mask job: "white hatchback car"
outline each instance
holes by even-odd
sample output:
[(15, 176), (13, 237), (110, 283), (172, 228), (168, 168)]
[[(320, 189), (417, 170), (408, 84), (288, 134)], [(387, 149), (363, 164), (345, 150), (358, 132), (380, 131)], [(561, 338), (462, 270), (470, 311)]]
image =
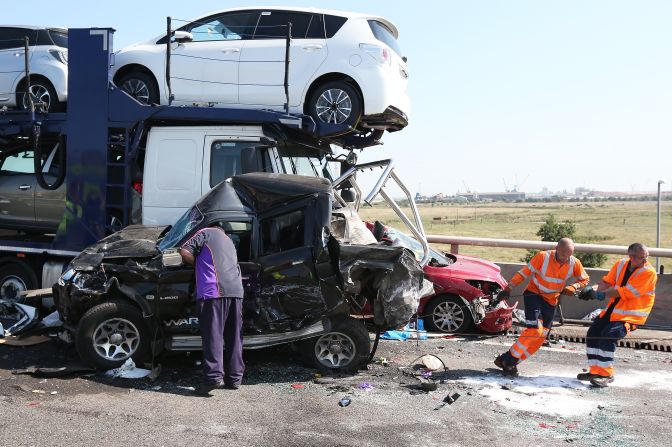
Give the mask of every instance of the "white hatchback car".
[[(364, 14), (308, 8), (253, 8), (226, 10), (210, 14), (185, 24), (175, 30), (171, 45), (169, 73), (174, 105), (206, 104), (218, 107), (228, 107), (284, 110), (286, 99), (284, 86), (286, 51), (287, 24), (291, 22), (291, 39), (288, 70), (289, 110), (293, 113), (306, 113), (325, 123), (348, 124), (361, 131), (378, 130), (397, 131), (407, 126), (410, 104), (408, 93), (408, 67), (397, 43), (398, 31), (392, 23), (383, 18)], [(124, 48), (115, 55), (113, 73), (114, 83), (144, 103), (168, 104), (169, 91), (166, 80), (167, 43), (165, 35)]]
[(25, 37), (29, 39), (29, 54), (30, 90), (34, 101), (39, 106), (49, 111), (59, 111), (67, 98), (67, 80), (68, 76), (67, 61), (67, 55), (68, 39), (67, 30), (62, 28), (49, 28), (30, 26), (10, 26), (0, 25), (0, 106), (15, 107), (26, 109), (30, 106), (29, 97), (26, 93)]

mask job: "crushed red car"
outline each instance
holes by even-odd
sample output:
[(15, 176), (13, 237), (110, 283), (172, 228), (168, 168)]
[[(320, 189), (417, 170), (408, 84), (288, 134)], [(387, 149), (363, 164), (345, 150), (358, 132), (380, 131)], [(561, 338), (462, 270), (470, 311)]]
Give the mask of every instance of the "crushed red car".
[[(509, 306), (506, 301), (498, 301), (495, 296), (508, 284), (501, 274), (501, 269), (495, 264), (478, 258), (447, 253), (443, 254), (430, 248), (430, 260), (423, 270), (426, 278), (434, 284), (435, 293), (420, 300), (418, 314), (423, 320), (425, 330), (433, 332), (456, 333), (470, 332), (474, 326), (484, 332), (495, 333), (506, 331), (512, 326), (512, 314), (517, 305)], [(367, 226), (378, 240), (394, 246), (403, 246), (415, 252), (417, 257), (421, 257), (423, 252), (420, 243), (410, 236), (377, 221), (373, 223), (367, 222)]]

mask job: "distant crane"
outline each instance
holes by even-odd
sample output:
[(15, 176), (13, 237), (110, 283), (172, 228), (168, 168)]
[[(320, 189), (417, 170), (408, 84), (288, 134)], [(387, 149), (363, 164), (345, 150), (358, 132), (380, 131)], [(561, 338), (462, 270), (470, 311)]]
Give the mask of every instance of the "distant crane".
[(469, 188), (464, 180), (462, 180), (463, 185), (465, 186), (466, 192), (466, 193), (470, 194), (471, 192), (470, 188)]
[(509, 189), (505, 180), (504, 178), (503, 181), (505, 187), (505, 191), (508, 192), (519, 192), (519, 191), (522, 187), (529, 177), (529, 173), (523, 181), (519, 183), (517, 175), (515, 177), (515, 182), (512, 189)]

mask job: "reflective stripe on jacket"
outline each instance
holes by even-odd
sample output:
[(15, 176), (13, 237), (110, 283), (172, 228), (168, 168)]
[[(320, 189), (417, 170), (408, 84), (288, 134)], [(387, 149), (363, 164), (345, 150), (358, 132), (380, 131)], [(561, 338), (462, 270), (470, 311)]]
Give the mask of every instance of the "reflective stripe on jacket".
[[(644, 324), (654, 304), (657, 275), (654, 268), (647, 262), (641, 267), (632, 272), (625, 286), (620, 286), (626, 271), (629, 259), (625, 258), (615, 263), (607, 275), (603, 277), (603, 281), (617, 290), (618, 296), (612, 298), (607, 309), (618, 299), (610, 317), (610, 321), (622, 321), (638, 325)], [(606, 309), (599, 316), (604, 317)]]
[(510, 282), (512, 286), (516, 286), (520, 284), (529, 277), (532, 276), (527, 288), (530, 292), (538, 294), (543, 297), (545, 301), (552, 305), (557, 305), (559, 295), (565, 287), (573, 291), (585, 286), (589, 283), (589, 278), (580, 261), (572, 255), (569, 261), (561, 265), (556, 259), (555, 254), (555, 250), (550, 250), (537, 253), (530, 261), (527, 265), (517, 272), (513, 277)]

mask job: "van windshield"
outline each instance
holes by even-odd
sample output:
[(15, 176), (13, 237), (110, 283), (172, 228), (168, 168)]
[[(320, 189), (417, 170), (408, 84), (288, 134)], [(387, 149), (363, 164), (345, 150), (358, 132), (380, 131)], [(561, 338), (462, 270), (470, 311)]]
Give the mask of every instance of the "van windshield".
[(160, 251), (163, 251), (169, 248), (174, 248), (188, 232), (200, 223), (203, 219), (203, 215), (195, 204), (194, 206), (179, 218), (159, 244)]

